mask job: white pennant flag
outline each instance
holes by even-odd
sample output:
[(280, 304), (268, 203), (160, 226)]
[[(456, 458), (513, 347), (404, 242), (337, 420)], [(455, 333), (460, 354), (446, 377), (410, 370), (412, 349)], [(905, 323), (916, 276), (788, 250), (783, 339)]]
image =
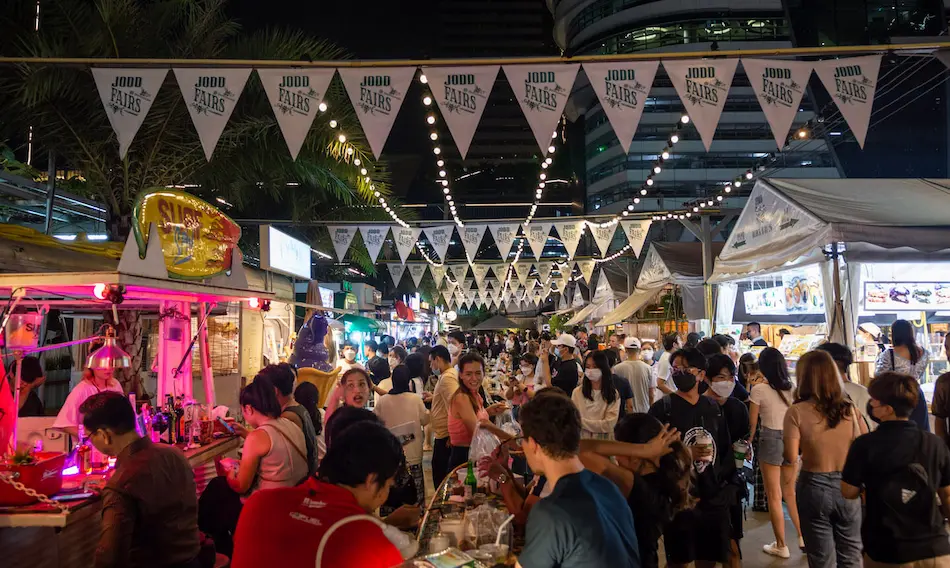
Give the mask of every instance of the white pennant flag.
[(441, 293), (444, 301), (447, 306), (451, 305), (454, 299), (453, 294), (451, 291), (447, 290), (442, 290), (442, 292)]
[(553, 132), (557, 126), (574, 83), (579, 68), (579, 64), (548, 64), (544, 65), (504, 65), (504, 72), (535, 136), (543, 155), (547, 156)]
[(595, 241), (601, 253), (601, 256), (606, 256), (611, 243), (613, 239), (616, 228), (616, 225), (612, 224), (605, 227), (601, 227), (597, 224), (589, 225)]
[(552, 224), (549, 222), (534, 222), (524, 226), (524, 231), (531, 249), (537, 259), (539, 261), (548, 238)]
[(580, 271), (582, 276), (589, 287), (591, 286), (593, 273), (596, 265), (596, 263), (594, 260), (576, 261), (576, 266)]
[(487, 274), (489, 270), (489, 265), (485, 264), (473, 264), (472, 269), (476, 282), (480, 288), (484, 286), (484, 281)]
[(398, 287), (401, 279), (405, 272), (406, 268), (405, 264), (394, 263), (387, 264), (394, 286)]
[(559, 293), (563, 295), (565, 291), (570, 280), (570, 275), (563, 271), (559, 278), (554, 279), (554, 283)]
[(446, 279), (447, 289), (448, 289), (454, 293), (458, 287), (458, 283), (459, 282)]
[(428, 266), (428, 263), (414, 263), (407, 265), (408, 270), (416, 287), (418, 288), (424, 275)]
[(444, 263), (448, 246), (449, 246), (453, 232), (454, 225), (442, 225), (444, 226), (428, 227), (423, 230), (430, 244), (433, 248), (441, 261)]
[(292, 158), (296, 159), (322, 102), (335, 72), (335, 69), (258, 69), (257, 72), (277, 120)]
[(659, 65), (659, 61), (627, 62), (584, 63), (583, 67), (611, 125), (625, 153), (629, 153), (629, 148), (643, 112), (645, 104)]
[(829, 93), (855, 136), (860, 147), (863, 148), (866, 137), (875, 94), (882, 54), (867, 56), (814, 62), (814, 68)]
[(422, 229), (414, 227), (407, 228), (393, 225), (391, 228), (398, 253), (402, 263), (406, 262), (421, 233)]
[(572, 260), (575, 255), (579, 242), (583, 234), (583, 228), (586, 223), (582, 220), (577, 221), (572, 221), (556, 222), (552, 224), (559, 236), (568, 254), (568, 258)]
[(358, 229), (356, 226), (327, 226), (338, 260), (343, 261), (346, 253)]
[(374, 155), (378, 159), (383, 149), (399, 109), (406, 95), (410, 82), (416, 71), (416, 67), (383, 67), (365, 68), (353, 67), (337, 69), (340, 75), (365, 135)]
[(519, 223), (505, 223), (503, 224), (490, 224), (488, 227), (493, 237), (502, 259), (507, 259), (518, 233)]
[(366, 226), (360, 226), (359, 229), (372, 262), (376, 263), (388, 233), (389, 233), (389, 226), (381, 225), (368, 225)]
[(121, 159), (125, 158), (131, 143), (144, 120), (167, 74), (167, 69), (106, 68), (94, 67), (91, 70), (109, 121), (116, 135), (119, 146), (119, 154)]
[(486, 229), (486, 225), (482, 224), (478, 225), (474, 224), (469, 224), (459, 229), (460, 235), (469, 263), (473, 263), (477, 253)]
[(514, 264), (514, 269), (519, 282), (522, 287), (526, 284), (528, 276), (533, 265), (529, 262), (522, 261)]
[(637, 221), (621, 221), (620, 225), (626, 237), (635, 257), (639, 257), (648, 234), (649, 229), (652, 223), (652, 220), (641, 220)]
[(812, 71), (812, 63), (786, 60), (742, 59), (742, 64), (771, 128), (779, 151), (784, 148), (786, 140), (798, 110)]
[(507, 276), (509, 263), (498, 263), (491, 265), (491, 269), (495, 276), (500, 282), (504, 282), (504, 281)]
[(663, 65), (685, 107), (686, 112), (700, 134), (706, 150), (709, 151), (733, 78), (739, 59), (694, 59), (692, 60), (681, 60), (663, 61)]
[(464, 160), (498, 74), (499, 65), (491, 66), (447, 67), (429, 67), (423, 68), (428, 84), (454, 140), (462, 158)]
[(545, 262), (539, 263), (536, 266), (538, 273), (538, 277), (541, 283), (543, 284), (547, 282), (551, 274), (553, 267), (553, 263), (549, 262)]
[(251, 69), (229, 68), (175, 68), (174, 72), (188, 110), (198, 133), (206, 158), (209, 162), (250, 74)]
[(435, 282), (437, 289), (441, 284), (446, 274), (447, 267), (445, 265), (439, 266), (433, 265), (429, 268)]
[(456, 264), (449, 267), (453, 275), (457, 281), (462, 281), (466, 278), (468, 270), (468, 264)]

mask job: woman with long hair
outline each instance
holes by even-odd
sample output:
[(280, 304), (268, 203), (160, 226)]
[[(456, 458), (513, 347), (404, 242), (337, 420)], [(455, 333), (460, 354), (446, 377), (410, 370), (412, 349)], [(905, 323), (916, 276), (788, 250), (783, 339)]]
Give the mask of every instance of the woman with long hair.
[(838, 369), (832, 357), (825, 351), (811, 351), (802, 356), (796, 366), (798, 385), (795, 402), (787, 411), (784, 420), (784, 454), (786, 461), (794, 463), (801, 454), (802, 469), (796, 487), (798, 509), (809, 568), (861, 567), (862, 545), (860, 530), (861, 522), (861, 504), (859, 500), (844, 499), (841, 490), (841, 473), (851, 444), (855, 438), (867, 432), (867, 427), (842, 389)]
[(775, 541), (762, 547), (765, 553), (783, 558), (789, 558), (790, 554), (786, 544), (784, 512), (782, 506), (783, 498), (788, 507), (788, 512), (797, 533), (799, 547), (803, 548), (794, 484), (797, 472), (797, 460), (787, 462), (784, 458), (783, 437), (784, 419), (793, 399), (793, 385), (788, 374), (786, 361), (781, 352), (769, 346), (760, 353), (758, 364), (761, 374), (754, 380), (750, 395), (750, 432), (755, 432), (756, 426), (761, 422), (757, 453), (762, 474)]
[(625, 497), (634, 517), (642, 568), (655, 568), (659, 566), (658, 541), (673, 515), (694, 505), (695, 499), (690, 495), (691, 483), (692, 457), (675, 429), (670, 429), (648, 414), (636, 413), (627, 415), (619, 421), (615, 429), (616, 441), (582, 440), (580, 448), (580, 459), (586, 468), (611, 480)]
[(375, 414), (380, 417), (388, 429), (400, 439), (408, 468), (414, 479), (417, 496), (416, 504), (423, 504), (425, 487), (422, 465), (423, 459), (423, 428), (429, 421), (429, 410), (426, 409), (421, 397), (410, 391), (411, 373), (406, 365), (397, 365), (392, 372), (392, 387), (388, 394), (381, 397), (374, 409)]
[(507, 440), (510, 436), (492, 423), (479, 391), (485, 376), (485, 364), (481, 356), (474, 352), (467, 352), (460, 357), (458, 363), (460, 383), (458, 390), (452, 395), (448, 416), (448, 428), (451, 447), (448, 469), (451, 470), (468, 461), (470, 447), (477, 427), (485, 428), (503, 440)]
[(747, 390), (751, 389), (751, 382), (753, 378), (759, 374), (759, 367), (755, 355), (751, 353), (745, 353), (740, 357), (737, 365), (738, 371), (738, 379), (740, 384)]
[(606, 440), (612, 439), (614, 428), (618, 420), (621, 402), (620, 397), (613, 382), (611, 369), (606, 354), (600, 351), (592, 351), (586, 356), (584, 376), (582, 384), (574, 389), (571, 398), (580, 413), (582, 422), (581, 438), (592, 438)]
[(922, 430), (930, 432), (930, 426), (926, 400), (919, 384), (929, 364), (930, 355), (928, 351), (917, 344), (913, 325), (907, 320), (898, 319), (891, 325), (891, 333), (892, 347), (882, 352), (877, 359), (875, 367), (875, 374), (891, 371), (912, 376), (918, 383), (918, 403), (909, 419), (918, 425)]
[(319, 391), (317, 387), (311, 383), (307, 382), (301, 382), (296, 388), (294, 392), (294, 399), (307, 410), (311, 418), (317, 438), (318, 461), (322, 459), (326, 452), (325, 438), (323, 432), (323, 415), (322, 411), (319, 407)]

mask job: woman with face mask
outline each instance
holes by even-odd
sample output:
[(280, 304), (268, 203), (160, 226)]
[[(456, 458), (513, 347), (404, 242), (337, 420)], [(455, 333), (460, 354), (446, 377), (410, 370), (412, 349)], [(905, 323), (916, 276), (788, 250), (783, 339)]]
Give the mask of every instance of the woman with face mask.
[(764, 553), (782, 558), (789, 558), (790, 554), (785, 540), (785, 523), (782, 503), (783, 497), (788, 507), (789, 515), (797, 533), (799, 547), (803, 548), (794, 484), (797, 473), (797, 463), (790, 463), (784, 460), (783, 426), (785, 415), (793, 400), (793, 385), (788, 375), (786, 361), (781, 352), (773, 348), (765, 348), (760, 355), (758, 363), (760, 373), (752, 383), (750, 395), (750, 430), (754, 433), (758, 424), (762, 426), (756, 451), (763, 479), (775, 542), (763, 546)]
[(341, 358), (336, 362), (336, 366), (341, 368), (340, 373), (341, 375), (354, 368), (363, 369), (363, 367), (356, 359), (356, 349), (351, 343), (347, 342), (344, 345), (341, 351)]
[(519, 372), (515, 377), (508, 380), (506, 390), (504, 394), (505, 398), (510, 401), (513, 407), (513, 414), (516, 419), (520, 406), (535, 396), (535, 370), (539, 359), (536, 355), (526, 354), (521, 357), (519, 365)]
[(581, 416), (582, 427), (581, 434), (582, 438), (589, 438), (605, 440), (613, 440), (613, 431), (618, 419), (621, 401), (612, 379), (611, 369), (606, 354), (600, 351), (593, 351), (587, 355), (585, 362), (584, 377), (581, 385), (574, 389), (571, 397)]

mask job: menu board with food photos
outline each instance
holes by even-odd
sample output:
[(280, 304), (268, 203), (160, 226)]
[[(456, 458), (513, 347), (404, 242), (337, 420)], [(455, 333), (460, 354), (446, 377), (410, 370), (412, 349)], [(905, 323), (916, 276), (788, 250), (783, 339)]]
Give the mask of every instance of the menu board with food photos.
[(824, 314), (824, 300), (819, 276), (810, 272), (792, 273), (783, 277), (785, 304), (788, 313), (815, 314)]
[(945, 310), (950, 309), (950, 283), (928, 282), (864, 282), (864, 309), (868, 311), (886, 312), (891, 311), (922, 311)]

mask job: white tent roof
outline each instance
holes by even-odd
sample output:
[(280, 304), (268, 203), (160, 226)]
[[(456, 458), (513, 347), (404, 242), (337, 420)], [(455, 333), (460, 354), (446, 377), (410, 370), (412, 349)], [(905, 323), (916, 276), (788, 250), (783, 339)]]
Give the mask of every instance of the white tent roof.
[(749, 275), (817, 262), (824, 258), (821, 248), (832, 243), (846, 243), (846, 259), (866, 261), (905, 261), (950, 260), (950, 180), (922, 179), (759, 179), (732, 232), (717, 260), (711, 282), (735, 280)]
[(577, 325), (585, 321), (597, 310), (603, 307), (606, 303), (615, 298), (611, 297), (607, 297), (598, 301), (590, 303), (578, 312), (569, 320), (564, 324), (567, 326), (572, 326)]

